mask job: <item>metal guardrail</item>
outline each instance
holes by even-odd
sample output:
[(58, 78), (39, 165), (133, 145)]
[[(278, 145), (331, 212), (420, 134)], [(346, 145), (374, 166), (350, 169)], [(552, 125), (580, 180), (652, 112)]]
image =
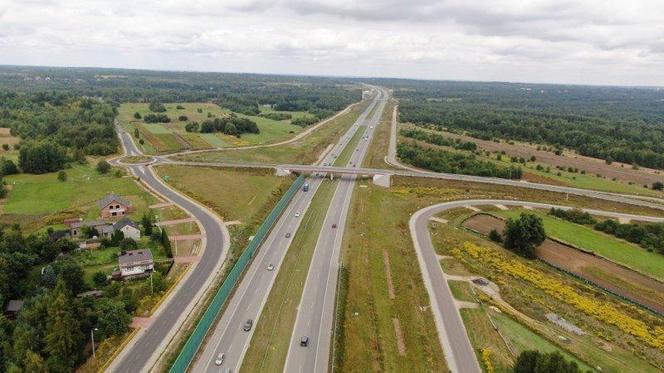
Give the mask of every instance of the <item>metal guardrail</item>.
[(304, 176), (299, 176), (278, 202), (270, 213), (258, 229), (254, 237), (242, 253), (217, 292), (174, 362), (169, 371), (171, 373), (178, 373), (185, 372), (188, 368), (196, 355), (205, 337), (214, 323), (220, 312), (257, 250), (263, 242), (278, 219), (293, 197), (304, 183)]

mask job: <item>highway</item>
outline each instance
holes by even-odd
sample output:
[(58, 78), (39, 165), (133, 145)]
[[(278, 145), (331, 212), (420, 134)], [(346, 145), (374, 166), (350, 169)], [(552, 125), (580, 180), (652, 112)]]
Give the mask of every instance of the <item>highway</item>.
[[(417, 255), (424, 283), (431, 301), (434, 317), (439, 337), (446, 359), (448, 367), (452, 372), (481, 372), (475, 353), (470, 342), (464, 325), (453, 298), (452, 294), (433, 245), (428, 227), (429, 219), (436, 214), (451, 209), (472, 206), (491, 205), (500, 204), (506, 206), (526, 206), (534, 208), (549, 208), (553, 207), (567, 209), (571, 207), (523, 201), (503, 200), (462, 200), (433, 205), (422, 209), (413, 214), (409, 222), (410, 232)], [(583, 209), (591, 214), (617, 218), (624, 218), (646, 221), (663, 222), (664, 218), (642, 216), (590, 209)]]
[[(221, 267), (230, 245), (230, 237), (227, 229), (216, 215), (208, 209), (175, 191), (161, 182), (159, 178), (150, 167), (143, 165), (126, 165), (133, 174), (138, 177), (152, 190), (184, 209), (196, 219), (203, 235), (201, 260), (188, 270), (187, 274), (153, 316), (148, 327), (139, 331), (108, 368), (112, 372), (134, 372), (150, 370), (179, 328), (210, 284), (216, 273)], [(140, 155), (141, 153), (135, 146), (129, 134), (121, 129), (117, 129), (126, 155)]]
[[(285, 364), (284, 372), (328, 372), (331, 347), (338, 272), (339, 268), (341, 247), (348, 212), (353, 192), (355, 176), (351, 175), (341, 179), (330, 204), (320, 232), (301, 298)], [(361, 139), (352, 154), (346, 166), (351, 168), (356, 165), (361, 165), (371, 142), (375, 128), (379, 124), (388, 96), (386, 91), (382, 90), (378, 107), (366, 125), (365, 133), (366, 139)], [(304, 336), (309, 338), (308, 346), (302, 347), (299, 340)]]
[[(307, 181), (310, 186), (308, 193), (300, 190), (293, 199), (284, 213), (279, 219), (261, 247), (238, 287), (229, 301), (227, 306), (215, 328), (209, 336), (193, 366), (194, 372), (218, 372), (229, 368), (234, 372), (238, 371), (264, 308), (282, 262), (306, 212), (318, 188), (324, 179), (320, 178), (309, 178)], [(373, 101), (321, 162), (325, 164), (333, 163), (335, 158), (340, 154), (378, 101)], [(248, 320), (253, 320), (253, 326), (249, 332), (243, 331), (243, 324)], [(224, 361), (219, 367), (216, 363), (218, 353), (224, 353)], [(275, 266), (272, 270), (268, 270), (269, 265)]]

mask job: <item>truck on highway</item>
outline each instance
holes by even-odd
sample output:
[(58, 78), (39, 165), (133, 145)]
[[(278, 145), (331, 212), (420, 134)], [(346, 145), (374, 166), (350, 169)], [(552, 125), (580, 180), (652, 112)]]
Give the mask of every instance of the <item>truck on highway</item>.
[(309, 190), (309, 184), (307, 183), (306, 182), (303, 186), (303, 192), (308, 192)]

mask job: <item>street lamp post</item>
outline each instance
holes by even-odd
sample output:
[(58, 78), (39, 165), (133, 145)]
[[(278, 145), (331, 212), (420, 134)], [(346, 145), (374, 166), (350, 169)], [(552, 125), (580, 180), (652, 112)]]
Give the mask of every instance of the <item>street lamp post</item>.
[(95, 343), (94, 338), (94, 331), (98, 331), (98, 328), (94, 328), (92, 329), (91, 330), (91, 336), (92, 346), (93, 358), (96, 359)]

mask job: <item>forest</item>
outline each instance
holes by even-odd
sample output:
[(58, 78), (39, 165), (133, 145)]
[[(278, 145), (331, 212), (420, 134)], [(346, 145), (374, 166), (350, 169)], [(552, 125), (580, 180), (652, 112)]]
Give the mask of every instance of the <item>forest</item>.
[(648, 167), (664, 169), (664, 91), (647, 88), (595, 87), (506, 83), (434, 82), (399, 81), (391, 83), (400, 102), (400, 121), (418, 124), (432, 124), (444, 129), (467, 131), (472, 136), (484, 139), (497, 138), (547, 144), (557, 148), (568, 148), (576, 151), (580, 154), (603, 159), (609, 163), (616, 161)]
[(397, 156), (404, 162), (414, 166), (438, 172), (480, 176), (504, 178), (507, 179), (520, 179), (522, 175), (522, 168), (513, 166), (507, 167), (500, 167), (491, 162), (477, 159), (474, 155), (447, 151), (439, 149), (427, 148), (421, 146), (413, 143), (399, 143), (397, 147)]

